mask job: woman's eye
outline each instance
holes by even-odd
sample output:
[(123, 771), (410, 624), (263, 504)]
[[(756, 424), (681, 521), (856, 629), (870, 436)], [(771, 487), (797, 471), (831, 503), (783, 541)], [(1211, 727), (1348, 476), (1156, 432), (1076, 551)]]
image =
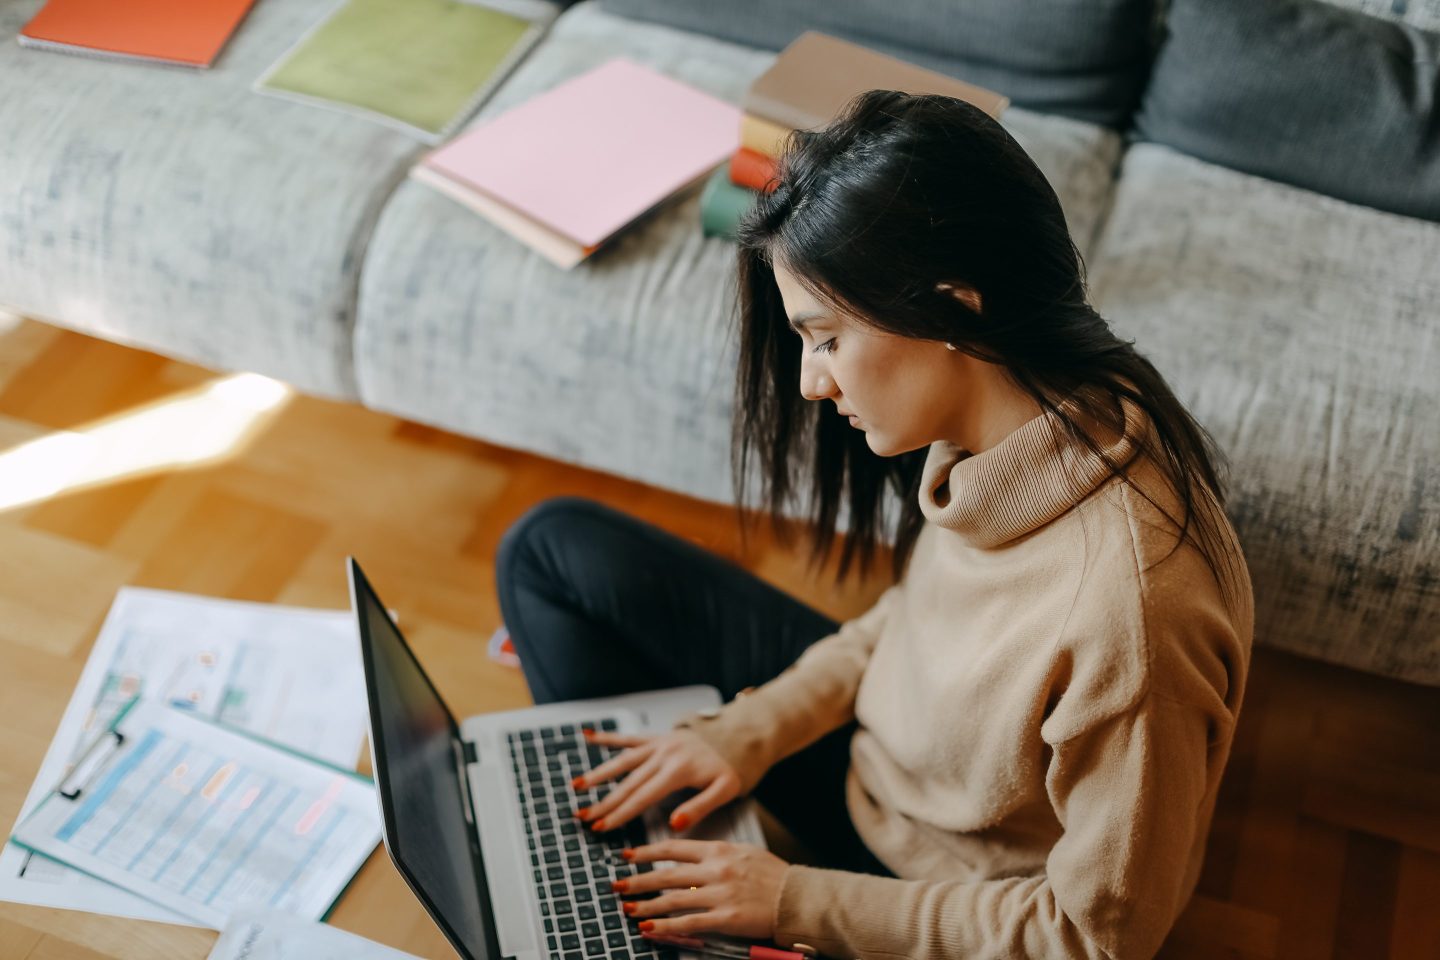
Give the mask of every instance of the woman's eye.
[(835, 348), (836, 338), (832, 338), (822, 343), (817, 345), (812, 352), (822, 352), (831, 353)]

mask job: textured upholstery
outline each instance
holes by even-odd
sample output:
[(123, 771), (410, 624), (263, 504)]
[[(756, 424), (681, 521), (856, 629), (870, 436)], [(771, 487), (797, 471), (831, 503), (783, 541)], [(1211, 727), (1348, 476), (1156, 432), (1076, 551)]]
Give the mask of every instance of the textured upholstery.
[(0, 274), (0, 302), (18, 312), (216, 367), (262, 371), (319, 394), (354, 397), (351, 349), (355, 285), (372, 223), (420, 144), (373, 121), (257, 94), (249, 87), (312, 23), (333, 8), (331, 0), (257, 3), (210, 71), (109, 61), (22, 48), (13, 39), (42, 0), (13, 0), (0, 5), (0, 61)]
[(1440, 221), (1440, 34), (1312, 0), (1171, 0), (1166, 31), (1135, 123), (1139, 136), (1204, 160), (1395, 213)]
[(1118, 331), (1152, 359), (1232, 459), (1230, 512), (1245, 545), (1257, 603), (1257, 642), (1409, 679), (1440, 683), (1440, 314), (1440, 225), (1372, 210), (1208, 164), (1156, 145), (1136, 145), (1126, 152), (1112, 212), (1091, 264), (1092, 298)]

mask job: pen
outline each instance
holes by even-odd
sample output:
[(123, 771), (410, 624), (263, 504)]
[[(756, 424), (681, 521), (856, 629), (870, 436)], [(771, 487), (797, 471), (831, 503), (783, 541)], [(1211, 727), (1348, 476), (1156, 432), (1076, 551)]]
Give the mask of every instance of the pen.
[(753, 944), (745, 944), (705, 940), (698, 938), (679, 936), (662, 936), (654, 934), (642, 934), (645, 938), (709, 956), (729, 958), (736, 960), (813, 960), (809, 955), (800, 952)]

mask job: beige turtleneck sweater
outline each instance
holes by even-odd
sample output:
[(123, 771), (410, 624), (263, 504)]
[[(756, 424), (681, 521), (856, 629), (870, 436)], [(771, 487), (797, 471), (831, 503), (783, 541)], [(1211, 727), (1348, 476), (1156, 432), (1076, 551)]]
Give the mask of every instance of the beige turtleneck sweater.
[[(1170, 556), (1175, 528), (1128, 483), (1109, 477), (1098, 456), (1056, 450), (1049, 414), (1035, 418), (992, 449), (971, 457), (943, 440), (930, 446), (919, 502), (926, 520), (905, 575), (865, 614), (815, 644), (778, 677), (708, 717), (696, 713), (681, 720), (733, 763), (748, 793), (773, 764), (856, 718), (845, 800), (860, 837), (900, 879), (792, 865), (785, 872), (775, 917), (776, 942), (810, 944), (826, 956), (850, 958), (1150, 957), (1157, 951), (1197, 883), (1207, 833), (1245, 686), (1253, 619), (1249, 579), (1232, 529), (1211, 500), (1232, 559), (1228, 603), (1199, 552), (1188, 543)], [(1143, 456), (1130, 464), (1133, 481), (1178, 517), (1179, 504)], [(1149, 421), (1127, 405), (1127, 431), (1106, 451), (1124, 464)]]

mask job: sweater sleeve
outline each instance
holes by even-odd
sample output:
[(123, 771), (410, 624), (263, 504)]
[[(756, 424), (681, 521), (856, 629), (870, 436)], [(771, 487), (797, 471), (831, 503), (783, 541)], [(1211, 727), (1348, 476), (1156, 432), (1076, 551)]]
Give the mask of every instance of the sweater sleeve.
[(1212, 778), (1218, 779), (1224, 751), (1211, 752), (1212, 714), (1200, 708), (1151, 693), (1129, 710), (1053, 747), (1046, 788), (1064, 832), (1049, 854), (1044, 874), (979, 881), (926, 881), (897, 879), (793, 865), (785, 871), (776, 914), (776, 941), (783, 944), (806, 943), (832, 957), (977, 958), (1077, 957), (1122, 960), (1153, 957), (1184, 906), (1194, 880), (1186, 875), (1193, 845), (1204, 840)]
[(677, 722), (674, 727), (690, 729), (715, 748), (740, 774), (742, 794), (750, 792), (771, 766), (853, 719), (855, 700), (860, 681), (899, 587), (888, 588), (866, 613), (841, 625), (837, 632), (812, 644), (787, 668), (770, 681), (735, 698), (716, 713), (693, 712)]

